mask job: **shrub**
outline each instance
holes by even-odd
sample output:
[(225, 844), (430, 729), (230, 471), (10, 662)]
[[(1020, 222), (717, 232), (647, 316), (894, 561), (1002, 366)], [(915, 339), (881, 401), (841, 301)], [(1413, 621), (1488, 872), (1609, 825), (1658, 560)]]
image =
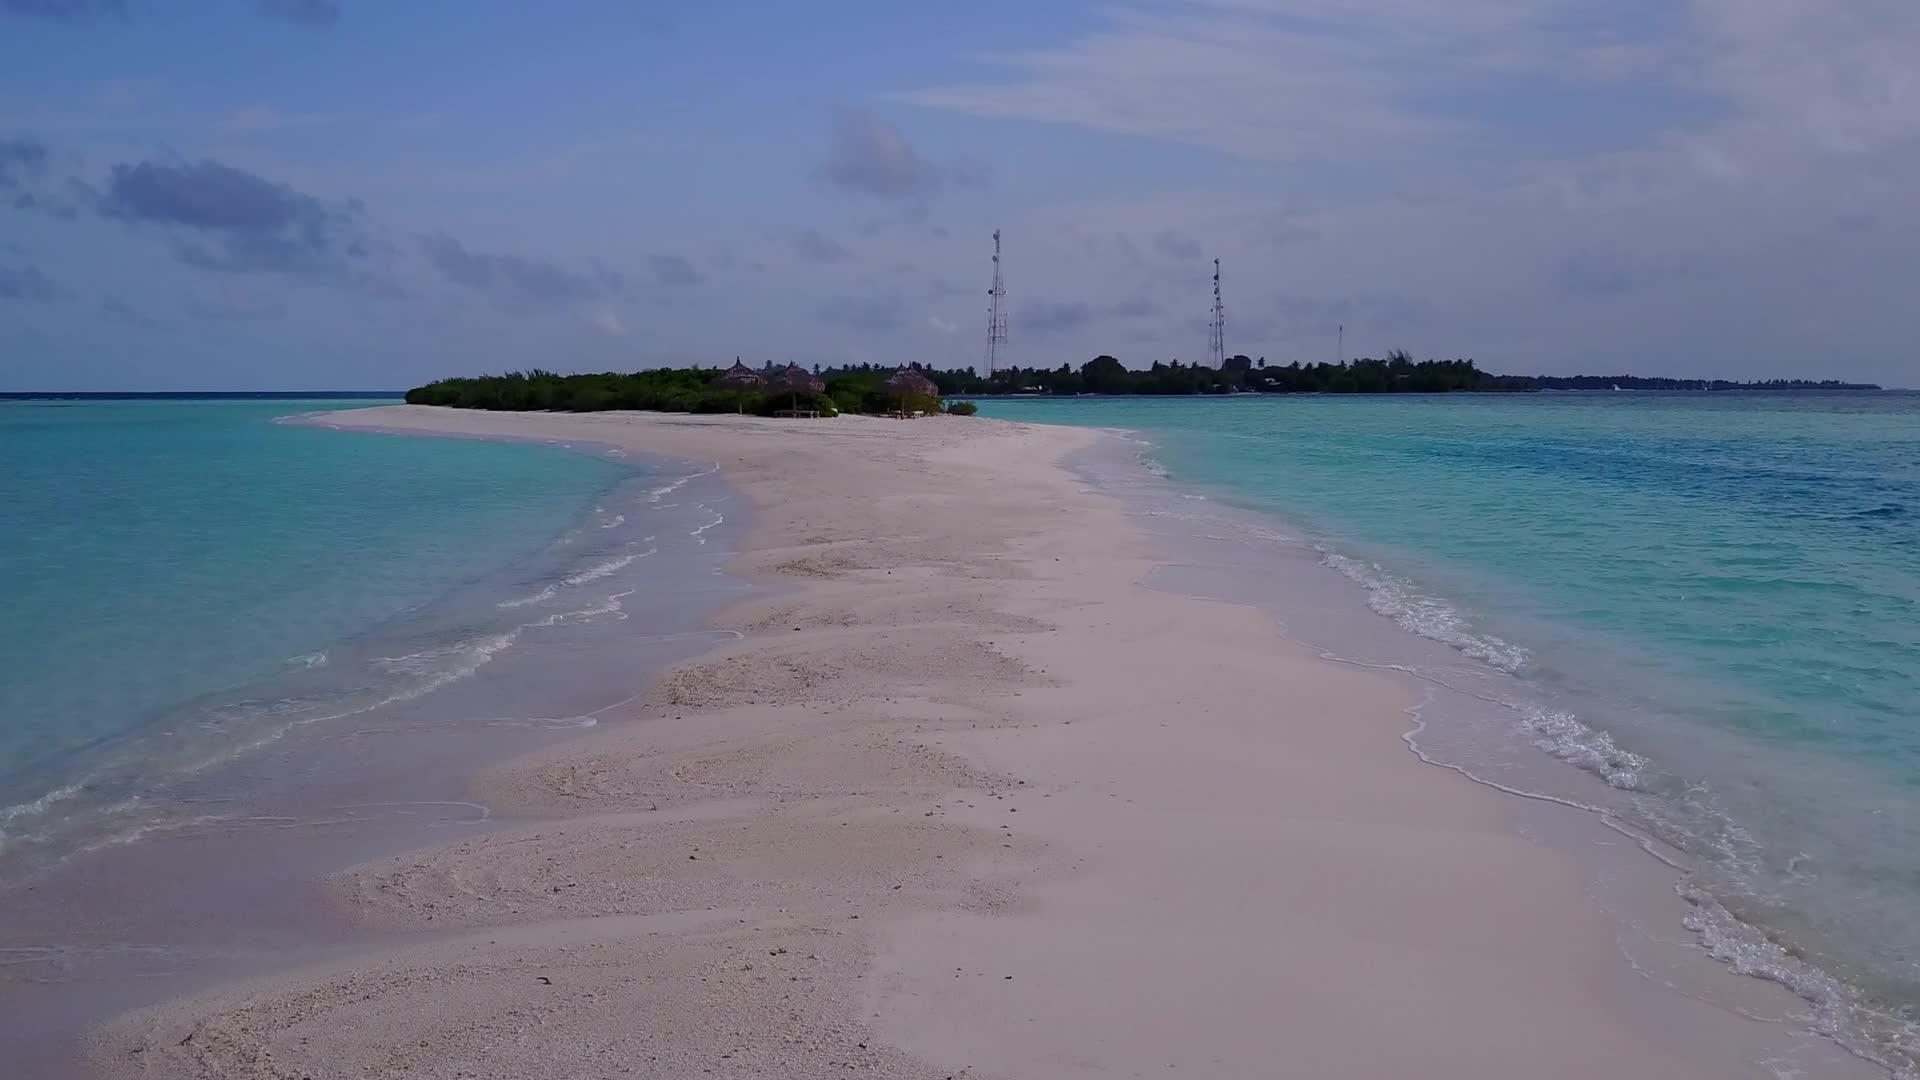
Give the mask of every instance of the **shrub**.
[(847, 412), (859, 412), (863, 410), (866, 397), (866, 391), (856, 388), (843, 387), (835, 390), (830, 390), (827, 396), (835, 405), (838, 411)]
[(909, 412), (916, 412), (928, 415), (936, 415), (942, 411), (942, 403), (939, 397), (915, 394), (902, 397), (891, 395), (885, 396), (882, 410), (889, 411), (902, 406)]
[(969, 401), (952, 401), (947, 404), (946, 412), (951, 415), (962, 416), (975, 416), (978, 410), (976, 403)]
[(751, 410), (762, 416), (772, 416), (778, 411), (793, 408), (816, 410), (823, 417), (837, 416), (842, 411), (831, 396), (826, 394), (800, 395), (796, 402), (792, 394), (772, 392), (763, 395), (758, 408)]
[[(736, 389), (712, 386), (713, 369), (656, 369), (642, 372), (562, 375), (537, 370), (491, 376), (444, 379), (407, 391), (408, 403), (492, 410), (562, 411), (639, 410), (699, 413), (742, 413), (766, 415), (790, 405), (791, 395), (759, 389)], [(848, 408), (849, 398), (856, 410), (865, 399), (865, 390), (856, 384), (831, 395), (802, 395), (798, 404), (831, 417)]]

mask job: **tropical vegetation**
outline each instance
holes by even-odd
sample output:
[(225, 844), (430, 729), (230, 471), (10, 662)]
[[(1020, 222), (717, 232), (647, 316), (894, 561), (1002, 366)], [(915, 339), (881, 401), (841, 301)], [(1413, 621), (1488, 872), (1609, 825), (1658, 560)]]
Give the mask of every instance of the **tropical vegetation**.
[[(943, 412), (943, 399), (1003, 395), (1194, 395), (1244, 393), (1375, 394), (1573, 390), (1858, 390), (1878, 387), (1832, 380), (1775, 380), (1748, 383), (1627, 376), (1505, 376), (1482, 372), (1471, 359), (1416, 361), (1402, 350), (1381, 359), (1363, 358), (1348, 362), (1278, 365), (1240, 355), (1228, 358), (1220, 369), (1172, 361), (1137, 370), (1104, 353), (1075, 368), (1007, 368), (983, 376), (969, 369), (938, 370), (916, 364), (907, 366), (930, 380), (938, 394), (902, 393), (885, 385), (901, 369), (867, 364), (814, 369), (825, 391), (797, 395), (762, 385), (738, 386), (715, 383), (722, 373), (708, 368), (664, 368), (636, 372), (562, 375), (542, 370), (439, 380), (406, 392), (409, 403), (493, 410), (561, 411), (644, 410), (698, 413), (744, 412), (765, 415), (795, 406), (821, 413)], [(955, 401), (944, 410), (959, 415), (972, 414)]]
[(1241, 355), (1226, 358), (1221, 368), (1171, 361), (1140, 369), (1128, 368), (1112, 355), (1101, 355), (1076, 368), (1064, 364), (1054, 369), (1009, 368), (982, 377), (971, 370), (930, 372), (944, 395), (974, 397), (1013, 394), (1079, 395), (1084, 394), (1171, 395), (1227, 394), (1236, 392), (1358, 394), (1480, 392), (1517, 392), (1578, 389), (1733, 390), (1877, 389), (1867, 385), (1833, 381), (1781, 380), (1754, 383), (1619, 376), (1504, 376), (1481, 371), (1471, 359), (1415, 361), (1407, 352), (1396, 350), (1383, 359), (1363, 358), (1347, 362), (1279, 365)]
[(841, 408), (831, 393), (797, 395), (764, 387), (740, 388), (713, 385), (717, 372), (699, 368), (661, 369), (634, 372), (562, 375), (541, 370), (485, 376), (446, 378), (407, 391), (407, 403), (489, 410), (586, 412), (612, 410), (642, 410), (693, 413), (749, 413), (765, 415), (795, 406), (834, 416)]

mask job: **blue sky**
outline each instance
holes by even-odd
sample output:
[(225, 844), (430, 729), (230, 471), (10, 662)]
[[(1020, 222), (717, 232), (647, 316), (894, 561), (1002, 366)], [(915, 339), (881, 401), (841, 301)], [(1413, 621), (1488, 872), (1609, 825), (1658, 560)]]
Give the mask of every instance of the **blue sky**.
[(0, 0), (0, 389), (388, 388), (451, 374), (535, 366), (582, 370), (757, 360), (977, 363), (982, 355), (991, 230), (1005, 229), (1013, 359), (1051, 366), (1110, 351), (1132, 364), (1205, 355), (1209, 259), (1224, 260), (1229, 349), (1278, 361), (1332, 359), (1341, 324), (1351, 353), (1471, 356), (1495, 371), (1847, 377), (1920, 385), (1910, 290), (1920, 273), (1920, 7), (1903, 0), (1588, 0), (1136, 0), (1130, 3), (526, 3), (340, 0)]

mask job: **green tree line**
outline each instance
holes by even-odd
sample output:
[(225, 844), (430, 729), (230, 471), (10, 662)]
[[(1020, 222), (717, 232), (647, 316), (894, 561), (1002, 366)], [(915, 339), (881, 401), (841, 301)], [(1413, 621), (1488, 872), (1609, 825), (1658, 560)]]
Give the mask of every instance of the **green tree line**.
[(1743, 391), (1876, 390), (1872, 384), (1782, 379), (1751, 382), (1624, 376), (1509, 376), (1480, 371), (1472, 359), (1415, 361), (1407, 352), (1398, 349), (1383, 359), (1363, 358), (1347, 362), (1279, 365), (1241, 355), (1227, 358), (1220, 369), (1171, 361), (1142, 369), (1128, 368), (1112, 355), (1101, 355), (1076, 368), (1010, 368), (984, 377), (970, 370), (927, 372), (948, 396), (1122, 394), (1155, 396), (1221, 394), (1239, 392), (1353, 394), (1484, 392), (1527, 392), (1545, 390), (1738, 390)]
[(766, 415), (791, 407), (815, 410), (826, 416), (844, 412), (880, 413), (902, 407), (927, 413), (940, 410), (941, 400), (929, 396), (889, 394), (878, 386), (896, 368), (868, 368), (818, 372), (827, 384), (824, 393), (798, 394), (763, 388), (738, 389), (712, 385), (720, 371), (706, 368), (662, 368), (629, 373), (561, 374), (540, 370), (438, 380), (407, 391), (407, 403), (500, 411), (572, 411), (641, 410), (692, 413), (743, 413)]
[[(1105, 354), (1075, 367), (1003, 369), (985, 377), (967, 369), (941, 371), (912, 364), (936, 384), (942, 397), (976, 397), (1013, 394), (1202, 395), (1240, 392), (1355, 394), (1482, 392), (1527, 392), (1545, 390), (1733, 390), (1753, 391), (1874, 390), (1871, 384), (1789, 379), (1747, 382), (1618, 376), (1502, 376), (1480, 371), (1472, 360), (1416, 360), (1397, 350), (1384, 359), (1365, 358), (1341, 363), (1271, 365), (1242, 355), (1228, 358), (1220, 369), (1174, 361), (1136, 370)], [(796, 403), (792, 394), (762, 389), (734, 389), (712, 385), (718, 370), (694, 367), (615, 373), (562, 375), (540, 370), (438, 380), (407, 392), (408, 403), (495, 410), (584, 411), (627, 409), (697, 413), (738, 412), (768, 414)], [(914, 397), (903, 400), (879, 388), (896, 367), (861, 364), (814, 370), (826, 382), (824, 393), (798, 395), (798, 406), (824, 413), (889, 411), (902, 406), (927, 413), (941, 409), (941, 398)]]
[(1394, 352), (1386, 360), (1364, 359), (1340, 363), (1272, 365), (1240, 354), (1226, 359), (1221, 369), (1178, 362), (1157, 362), (1147, 369), (1130, 369), (1110, 354), (1098, 356), (1076, 369), (1064, 364), (1055, 369), (1009, 368), (984, 377), (968, 370), (930, 373), (944, 394), (970, 396), (1027, 393), (1062, 395), (1082, 394), (1195, 395), (1241, 392), (1284, 393), (1436, 393), (1490, 389), (1488, 375), (1479, 371), (1471, 360), (1415, 361), (1404, 352)]

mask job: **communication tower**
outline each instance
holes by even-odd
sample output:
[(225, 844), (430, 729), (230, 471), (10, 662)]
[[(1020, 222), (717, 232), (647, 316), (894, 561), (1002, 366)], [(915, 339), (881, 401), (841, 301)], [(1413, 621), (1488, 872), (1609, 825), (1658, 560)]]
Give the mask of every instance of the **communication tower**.
[(1007, 322), (1006, 291), (1002, 273), (1001, 232), (997, 228), (993, 233), (994, 246), (992, 283), (989, 292), (990, 301), (989, 305), (987, 335), (987, 373), (989, 377), (999, 370), (1006, 359), (1007, 341)]
[(1216, 371), (1224, 369), (1225, 352), (1224, 341), (1225, 314), (1221, 291), (1220, 261), (1217, 257), (1214, 261), (1212, 318), (1209, 351), (1210, 366)]

